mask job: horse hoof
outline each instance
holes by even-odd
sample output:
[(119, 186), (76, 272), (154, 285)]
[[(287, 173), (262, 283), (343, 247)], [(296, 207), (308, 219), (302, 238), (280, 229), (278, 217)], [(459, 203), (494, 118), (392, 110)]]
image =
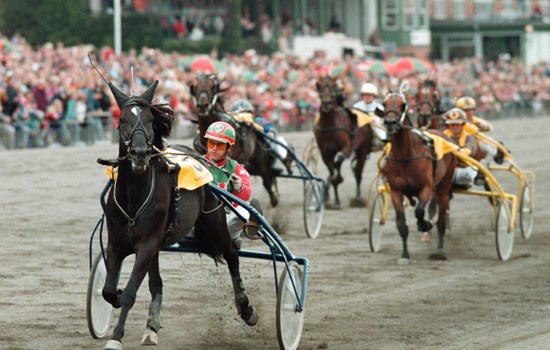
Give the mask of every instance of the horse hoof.
[(443, 252), (436, 252), (431, 254), (430, 253), (429, 259), (431, 260), (446, 261), (447, 259), (447, 257), (445, 253)]
[(408, 258), (399, 258), (398, 261), (398, 265), (403, 266), (409, 265), (410, 263), (410, 259)]
[(330, 203), (329, 204), (325, 204), (325, 208), (328, 210), (340, 210), (342, 209), (340, 204), (336, 204)]
[(259, 319), (259, 316), (256, 310), (251, 306), (248, 308), (251, 309), (251, 313), (247, 320), (244, 314), (244, 312), (241, 316), (242, 318), (248, 326), (255, 326), (257, 323)]
[(120, 341), (113, 340), (109, 340), (104, 348), (104, 350), (123, 350), (122, 345)]
[(359, 208), (363, 208), (367, 206), (367, 203), (365, 199), (361, 197), (357, 197), (350, 200), (350, 207)]
[(431, 241), (431, 234), (430, 236), (429, 232), (422, 232), (420, 236), (420, 241), (423, 242), (427, 243)]
[(147, 328), (142, 338), (141, 345), (158, 345), (158, 337), (157, 333), (153, 330), (149, 328)]

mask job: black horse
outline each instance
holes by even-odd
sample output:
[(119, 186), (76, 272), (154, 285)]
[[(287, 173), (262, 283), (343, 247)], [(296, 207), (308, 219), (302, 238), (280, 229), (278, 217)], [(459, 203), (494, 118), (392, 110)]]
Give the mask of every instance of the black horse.
[(259, 133), (253, 125), (249, 123), (238, 121), (227, 114), (223, 105), (223, 99), (221, 95), (226, 89), (221, 89), (221, 83), (214, 73), (207, 75), (198, 75), (195, 82), (191, 84), (190, 89), (197, 109), (199, 134), (194, 142), (194, 146), (197, 151), (201, 153), (206, 153), (206, 139), (204, 136), (209, 125), (217, 121), (223, 121), (227, 122), (233, 126), (236, 132), (236, 143), (231, 148), (231, 157), (244, 165), (250, 174), (262, 177), (264, 187), (270, 196), (270, 202), (272, 207), (277, 206), (279, 201), (276, 186), (276, 175), (272, 170), (272, 166), (275, 156), (266, 141)]
[[(249, 325), (256, 325), (257, 313), (249, 303), (239, 272), (239, 256), (232, 246), (223, 207), (207, 185), (193, 190), (182, 190), (175, 187), (174, 172), (170, 173), (162, 152), (165, 147), (162, 139), (170, 134), (174, 112), (166, 105), (152, 103), (157, 80), (140, 96), (128, 96), (113, 84), (108, 83), (120, 109), (118, 172), (107, 199), (105, 211), (107, 221), (108, 239), (106, 263), (107, 273), (105, 284), (102, 292), (104, 299), (116, 308), (121, 308), (120, 316), (111, 338), (104, 349), (122, 349), (121, 339), (124, 335), (124, 328), (128, 313), (134, 304), (137, 292), (146, 274), (148, 274), (151, 299), (146, 333), (144, 339), (146, 344), (156, 343), (157, 333), (160, 328), (159, 316), (162, 299), (162, 281), (159, 271), (159, 251), (161, 247), (177, 242), (194, 227), (196, 237), (202, 251), (217, 262), (226, 261), (231, 275), (237, 308), (243, 320)], [(130, 277), (124, 290), (117, 289), (118, 277), (123, 259), (134, 252), (136, 256)]]

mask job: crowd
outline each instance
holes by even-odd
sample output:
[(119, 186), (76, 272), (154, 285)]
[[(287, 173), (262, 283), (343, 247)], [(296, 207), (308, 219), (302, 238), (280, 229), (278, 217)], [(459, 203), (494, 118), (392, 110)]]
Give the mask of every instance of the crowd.
[[(61, 145), (81, 145), (99, 142), (111, 142), (113, 128), (117, 122), (117, 108), (102, 76), (92, 67), (91, 60), (107, 81), (111, 81), (126, 91), (139, 93), (155, 79), (161, 80), (156, 96), (170, 103), (177, 114), (176, 130), (191, 129), (195, 126), (188, 121), (194, 119), (193, 104), (188, 85), (193, 81), (194, 75), (188, 55), (162, 52), (154, 49), (131, 50), (116, 58), (111, 47), (95, 49), (87, 45), (70, 47), (50, 43), (34, 48), (18, 35), (9, 38), (0, 34), (0, 140), (3, 148), (51, 147)], [(319, 106), (315, 83), (319, 74), (341, 74), (351, 88), (346, 104), (351, 105), (359, 100), (359, 88), (365, 82), (373, 83), (380, 92), (379, 98), (390, 90), (397, 91), (402, 80), (409, 80), (413, 89), (417, 86), (415, 81), (435, 74), (443, 105), (447, 109), (453, 107), (458, 97), (468, 95), (476, 97), (478, 114), (488, 118), (542, 114), (550, 109), (549, 68), (546, 62), (528, 69), (503, 54), (496, 62), (483, 62), (481, 58), (455, 60), (451, 62), (435, 62), (436, 73), (401, 72), (396, 77), (362, 71), (360, 63), (367, 58), (349, 57), (341, 59), (329, 59), (321, 53), (308, 60), (302, 60), (289, 53), (278, 52), (270, 56), (260, 55), (251, 48), (242, 55), (229, 55), (220, 59), (214, 50), (210, 55), (216, 66), (218, 76), (224, 79), (223, 84), (232, 86), (223, 96), (227, 111), (237, 99), (246, 98), (252, 102), (260, 115), (272, 121), (280, 130), (309, 129)]]

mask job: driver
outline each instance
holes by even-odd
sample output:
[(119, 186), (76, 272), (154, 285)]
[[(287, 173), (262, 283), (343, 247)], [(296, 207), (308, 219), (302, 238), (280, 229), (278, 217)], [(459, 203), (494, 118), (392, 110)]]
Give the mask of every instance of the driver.
[[(468, 156), (472, 156), (476, 151), (478, 146), (475, 137), (468, 133), (465, 128), (465, 125), (467, 121), (465, 112), (462, 109), (454, 107), (443, 115), (447, 129), (443, 131), (451, 140), (451, 141), (459, 146), (459, 151)], [(470, 188), (474, 182), (477, 185), (484, 185), (484, 174), (470, 166), (460, 164), (456, 167), (452, 183), (466, 189)]]
[(384, 129), (382, 118), (374, 114), (376, 109), (379, 108), (383, 110), (383, 107), (376, 99), (379, 94), (377, 87), (371, 83), (364, 83), (361, 88), (360, 92), (361, 96), (361, 100), (357, 102), (353, 105), (353, 108), (357, 109), (368, 114), (368, 115), (373, 116), (374, 127), (372, 128), (378, 140), (383, 142), (387, 140), (387, 136), (385, 128)]
[(246, 99), (239, 99), (233, 103), (230, 113), (234, 117), (240, 121), (256, 123), (262, 131), (270, 137), (276, 140), (278, 142), (274, 142), (266, 138), (270, 148), (275, 154), (275, 159), (272, 168), (275, 172), (282, 172), (281, 164), (285, 167), (290, 174), (292, 172), (291, 169), (292, 158), (287, 149), (288, 145), (287, 141), (282, 136), (278, 134), (273, 124), (268, 120), (262, 117), (255, 116), (254, 106)]

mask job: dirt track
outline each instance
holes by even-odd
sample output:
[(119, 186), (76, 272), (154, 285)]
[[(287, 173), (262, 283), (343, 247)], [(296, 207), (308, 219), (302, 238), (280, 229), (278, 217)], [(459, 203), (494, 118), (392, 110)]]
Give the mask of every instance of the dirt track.
[[(281, 180), (278, 185), (282, 196), (280, 208), (266, 210), (265, 215), (283, 237), (294, 254), (307, 257), (311, 264), (301, 349), (542, 349), (550, 345), (550, 301), (547, 293), (550, 282), (550, 223), (548, 141), (550, 117), (497, 121), (493, 136), (505, 143), (521, 168), (533, 171), (537, 177), (534, 233), (528, 241), (523, 241), (518, 228), (511, 260), (500, 262), (496, 254), (493, 211), (485, 198), (458, 195), (451, 201), (452, 231), (446, 242), (448, 262), (427, 260), (436, 243), (420, 243), (409, 211), (411, 265), (403, 266), (397, 264), (401, 243), (393, 223), (386, 225), (381, 252), (371, 254), (368, 243), (366, 209), (349, 209), (347, 202), (355, 192), (348, 161), (344, 163), (345, 181), (342, 187), (345, 210), (325, 212), (323, 229), (318, 239), (307, 239), (302, 226), (302, 184), (296, 180)], [(116, 145), (42, 150), (2, 152), (3, 168), (0, 181), (2, 214), (0, 242), (3, 252), (0, 256), (0, 327), (0, 349), (102, 349), (107, 340), (95, 340), (88, 333), (85, 308), (88, 277), (88, 246), (90, 233), (100, 216), (99, 195), (106, 181), (102, 167), (95, 163), (96, 158), (116, 156)], [(211, 260), (188, 254), (163, 253), (161, 267), (165, 288), (159, 349), (278, 349), (275, 321), (276, 297), (273, 282), (273, 269), (268, 262), (242, 259), (241, 266), (249, 296), (260, 313), (260, 323), (254, 328), (247, 327), (237, 316), (226, 266), (215, 267)], [(138, 349), (145, 323), (149, 297), (145, 282), (129, 317), (123, 342), (125, 349)], [(290, 133), (285, 136), (300, 152), (311, 133)], [(364, 196), (375, 172), (375, 154), (367, 163), (363, 184)], [(508, 192), (517, 194), (517, 181), (506, 173), (498, 179)], [(268, 200), (259, 179), (254, 179), (255, 193), (267, 207)], [(245, 241), (244, 247), (263, 249), (262, 243)]]

